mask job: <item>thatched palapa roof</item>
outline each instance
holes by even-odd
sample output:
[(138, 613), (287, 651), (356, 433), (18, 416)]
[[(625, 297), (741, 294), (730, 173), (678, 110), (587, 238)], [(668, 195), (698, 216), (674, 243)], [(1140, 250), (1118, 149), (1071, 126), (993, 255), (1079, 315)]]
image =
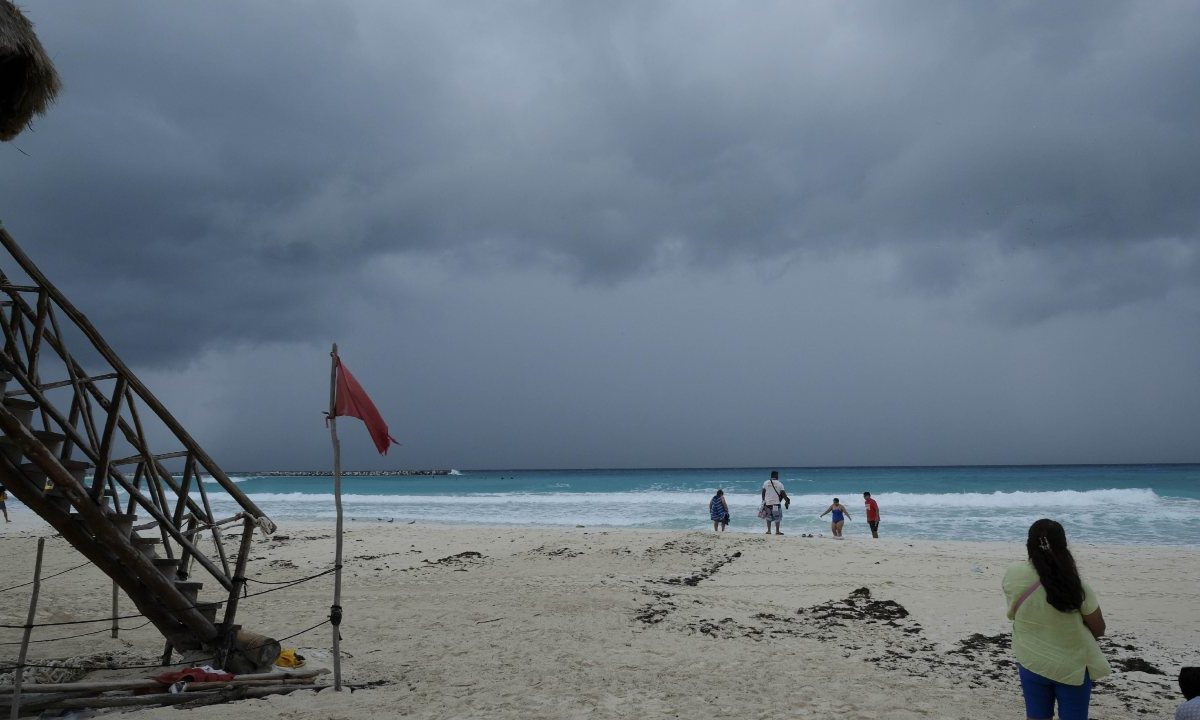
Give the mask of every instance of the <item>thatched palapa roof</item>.
[(60, 79), (51, 61), (34, 32), (32, 25), (10, 0), (0, 0), (0, 141), (7, 141), (14, 138), (28, 126), (33, 117), (44, 113), (61, 88)]

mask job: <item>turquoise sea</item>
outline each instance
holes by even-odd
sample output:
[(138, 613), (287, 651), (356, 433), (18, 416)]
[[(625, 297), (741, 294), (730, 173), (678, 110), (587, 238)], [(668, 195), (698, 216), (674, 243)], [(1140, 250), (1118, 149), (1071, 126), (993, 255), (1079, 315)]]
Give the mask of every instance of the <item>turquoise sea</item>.
[[(1200, 465), (667, 469), (571, 470), (465, 470), (437, 476), (343, 476), (343, 501), (347, 520), (504, 525), (534, 525), (712, 530), (706, 505), (717, 488), (725, 489), (733, 515), (730, 531), (758, 532), (762, 523), (755, 517), (760, 489), (772, 469), (777, 469), (793, 501), (782, 525), (786, 533), (829, 533), (828, 519), (817, 518), (836, 495), (851, 510), (846, 536), (869, 535), (862, 513), (862, 491), (870, 491), (880, 504), (883, 537), (1022, 541), (1029, 524), (1042, 516), (1057, 519), (1066, 526), (1071, 542), (1200, 546)], [(334, 519), (332, 477), (261, 475), (241, 472), (230, 477), (281, 526), (290, 520), (321, 521)], [(216, 512), (234, 512), (231, 500), (223, 493), (211, 492)]]

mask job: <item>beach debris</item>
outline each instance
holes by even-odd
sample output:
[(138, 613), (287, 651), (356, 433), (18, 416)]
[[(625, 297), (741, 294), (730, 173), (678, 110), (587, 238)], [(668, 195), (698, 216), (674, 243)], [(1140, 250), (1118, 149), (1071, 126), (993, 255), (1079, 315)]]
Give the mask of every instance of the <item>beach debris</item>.
[(656, 581), (652, 580), (649, 582), (657, 582), (676, 585), (681, 584), (691, 586), (696, 586), (702, 581), (712, 576), (720, 569), (734, 560), (742, 556), (742, 552), (738, 551), (710, 562), (702, 567), (700, 571), (692, 575), (681, 577), (663, 578)]
[[(808, 615), (818, 620), (827, 621), (847, 620), (856, 621), (872, 620), (895, 625), (896, 621), (906, 618), (910, 615), (905, 607), (892, 600), (872, 600), (869, 588), (861, 587), (851, 592), (846, 599), (827, 602), (807, 608), (798, 609), (795, 614)], [(914, 626), (919, 633), (919, 623)]]
[(1139, 656), (1124, 658), (1114, 658), (1110, 659), (1110, 664), (1116, 669), (1123, 672), (1141, 672), (1153, 675), (1167, 675), (1164, 671), (1156, 667)]
[(568, 548), (562, 548), (549, 550), (543, 545), (528, 551), (529, 555), (544, 555), (550, 557), (561, 557), (570, 558), (577, 557), (584, 554), (583, 551), (575, 550)]
[(645, 624), (656, 624), (664, 620), (669, 613), (678, 607), (670, 598), (674, 597), (672, 593), (645, 588), (641, 591), (655, 599), (635, 611), (635, 619)]
[(657, 624), (663, 621), (672, 610), (676, 609), (676, 605), (673, 602), (662, 600), (658, 603), (650, 603), (638, 609), (635, 615), (636, 620), (648, 625)]
[[(426, 559), (420, 561), (425, 564), (407, 568), (400, 568), (397, 572), (403, 572), (427, 570), (437, 567), (445, 567), (457, 572), (466, 572), (469, 566), (477, 564), (487, 558), (480, 553), (475, 551), (466, 551), (459, 553), (434, 560)], [(399, 554), (400, 550), (396, 553), (389, 553), (384, 555)]]
[(401, 554), (402, 551), (395, 551), (397, 552), (383, 553), (376, 555), (369, 555), (355, 556), (350, 559), (357, 560), (373, 560)]
[(435, 560), (424, 559), (421, 561), (433, 566), (449, 566), (466, 564), (470, 561), (478, 559), (483, 559), (484, 557), (481, 553), (474, 551), (465, 551), (460, 553)]
[[(726, 635), (726, 630), (731, 626), (738, 629), (740, 626), (733, 618), (727, 617), (717, 621), (712, 621), (704, 620), (694, 625), (694, 631), (700, 634), (707, 635), (714, 638), (719, 638)], [(761, 631), (756, 628), (746, 629), (746, 633), (752, 633), (761, 635)]]

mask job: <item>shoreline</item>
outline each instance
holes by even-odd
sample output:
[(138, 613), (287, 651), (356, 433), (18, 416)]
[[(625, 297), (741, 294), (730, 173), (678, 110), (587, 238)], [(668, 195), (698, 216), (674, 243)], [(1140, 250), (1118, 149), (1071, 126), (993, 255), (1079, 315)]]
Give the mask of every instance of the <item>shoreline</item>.
[[(252, 701), (268, 716), (370, 718), (385, 712), (415, 717), (694, 717), (715, 712), (760, 717), (926, 718), (1002, 719), (1021, 713), (1020, 692), (1005, 644), (1009, 627), (998, 582), (1008, 564), (1020, 561), (1024, 543), (961, 540), (845, 539), (625, 528), (406, 524), (359, 521), (346, 524), (342, 631), (347, 683), (373, 686), (350, 694), (310, 693)], [(1076, 544), (1071, 546), (1086, 578), (1096, 589), (1109, 626), (1107, 654), (1117, 673), (1099, 683), (1092, 705), (1094, 718), (1168, 717), (1178, 703), (1174, 679), (1180, 664), (1197, 664), (1200, 551), (1163, 547)], [(248, 576), (267, 583), (307, 576), (332, 566), (334, 522), (285, 522), (273, 538), (255, 541)], [(242, 603), (238, 622), (278, 638), (318, 623), (327, 615), (333, 582), (327, 577)], [(43, 584), (38, 618), (81, 618), (112, 585), (91, 567)], [(35, 645), (33, 660), (111, 650), (151, 659), (162, 650), (161, 638), (149, 627), (109, 639), (107, 634)], [(33, 539), (44, 523), (28, 521), (0, 527), (9, 585), (29, 580)], [(288, 641), (317, 666), (328, 666), (328, 626)], [(238, 703), (195, 710), (138, 710), (145, 717), (243, 717), (248, 707)], [(47, 574), (77, 565), (80, 557), (59, 538), (47, 540)], [(27, 596), (19, 591), (0, 595), (0, 614), (22, 618)], [(0, 642), (18, 639), (10, 629)]]
[[(427, 476), (448, 476), (455, 472), (451, 469), (421, 469), (417, 470), (340, 470), (340, 476), (351, 477), (369, 477), (373, 476), (388, 477)], [(291, 471), (275, 470), (267, 471), (255, 470), (251, 471), (243, 470), (225, 472), (227, 476), (237, 476), (246, 475), (266, 477), (332, 477), (335, 473), (331, 470), (313, 470)], [(212, 477), (208, 473), (202, 473), (206, 477)]]

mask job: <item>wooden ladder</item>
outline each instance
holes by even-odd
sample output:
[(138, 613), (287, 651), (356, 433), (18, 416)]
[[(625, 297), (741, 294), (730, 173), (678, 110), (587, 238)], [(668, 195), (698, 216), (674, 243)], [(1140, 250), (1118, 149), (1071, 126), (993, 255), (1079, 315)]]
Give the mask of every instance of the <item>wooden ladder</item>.
[[(0, 483), (59, 532), (76, 549), (110, 577), (167, 639), (166, 662), (172, 651), (237, 672), (251, 672), (275, 661), (280, 646), (275, 641), (242, 630), (234, 621), (244, 587), (250, 544), (255, 532), (272, 533), (276, 526), (231, 480), (115, 354), (87, 319), (49, 282), (2, 227), (0, 242), (12, 262), (0, 255), (0, 324), (4, 344), (0, 356)], [(215, 484), (233, 501), (227, 518), (215, 516), (206, 485)], [(237, 555), (227, 557), (221, 528), (240, 527), (241, 539)], [(150, 443), (165, 438), (173, 446), (168, 452), (153, 452)], [(211, 582), (219, 597), (201, 602), (200, 591)], [(204, 552), (204, 536), (212, 536), (214, 554)], [(91, 614), (103, 616), (106, 607), (98, 605)]]

